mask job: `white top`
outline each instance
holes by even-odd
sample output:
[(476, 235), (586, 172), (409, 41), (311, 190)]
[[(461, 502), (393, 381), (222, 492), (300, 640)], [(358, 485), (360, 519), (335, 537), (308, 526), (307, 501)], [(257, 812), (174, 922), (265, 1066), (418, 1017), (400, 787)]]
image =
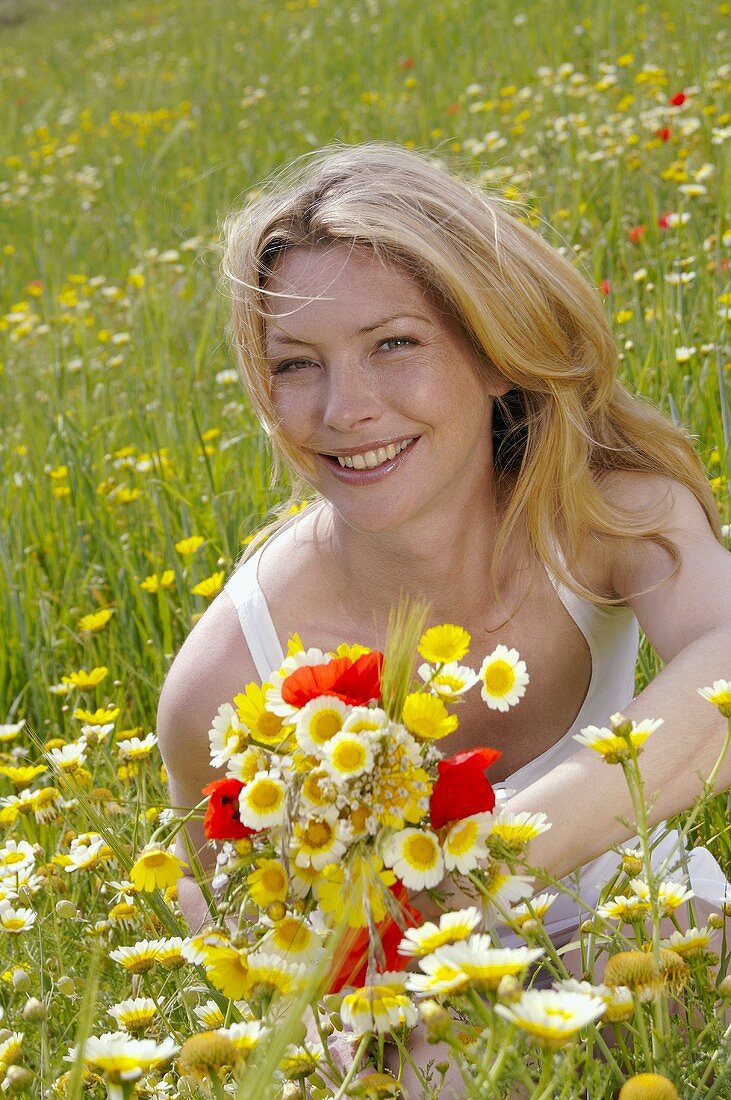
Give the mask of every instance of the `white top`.
[[(586, 639), (591, 659), (591, 677), (583, 703), (571, 726), (555, 744), (494, 787), (499, 800), (504, 800), (529, 786), (579, 751), (585, 751), (572, 736), (588, 725), (606, 725), (611, 714), (622, 710), (632, 699), (634, 692), (634, 674), (639, 642), (639, 628), (633, 612), (629, 607), (596, 605), (567, 588), (549, 573), (549, 577), (564, 607)], [(227, 581), (225, 590), (236, 608), (242, 631), (258, 674), (264, 682), (281, 664), (285, 655), (258, 579), (258, 564), (265, 545), (240, 566)], [(683, 848), (671, 865), (672, 876), (678, 878), (677, 861), (689, 877), (697, 897), (713, 905), (720, 905), (731, 890), (719, 866), (706, 848), (695, 848), (688, 853)], [(616, 873), (619, 857), (610, 851), (583, 867), (568, 880), (591, 908), (595, 906), (601, 889)], [(554, 940), (566, 943), (587, 913), (567, 897), (561, 894), (546, 915), (545, 928)], [(655, 850), (653, 862), (656, 866), (670, 852), (678, 833), (669, 834)], [(524, 941), (502, 928), (500, 938), (504, 946), (517, 946)]]

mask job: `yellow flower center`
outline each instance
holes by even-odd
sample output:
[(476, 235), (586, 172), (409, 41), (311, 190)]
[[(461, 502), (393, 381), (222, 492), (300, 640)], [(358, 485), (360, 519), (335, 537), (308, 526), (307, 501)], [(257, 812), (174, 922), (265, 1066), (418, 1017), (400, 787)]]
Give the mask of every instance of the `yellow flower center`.
[(310, 939), (310, 932), (297, 918), (285, 918), (277, 924), (274, 935), (274, 939), (278, 947), (283, 950), (302, 951), (308, 946)]
[(303, 834), (303, 841), (311, 848), (317, 849), (327, 847), (330, 843), (333, 836), (333, 829), (329, 823), (325, 821), (317, 821), (309, 823)]
[(3, 865), (9, 866), (24, 861), (25, 857), (23, 853), (18, 851), (12, 851), (7, 853), (3, 861)]
[(268, 780), (261, 780), (253, 789), (250, 793), (251, 803), (256, 810), (263, 811), (270, 810), (276, 807), (280, 804), (282, 797), (282, 793), (278, 785)]
[(485, 687), (490, 694), (500, 696), (507, 694), (514, 685), (515, 675), (513, 667), (507, 662), (498, 660), (491, 663), (485, 671), (484, 676)]
[(433, 843), (428, 837), (421, 835), (417, 835), (409, 839), (406, 850), (407, 859), (418, 867), (423, 868), (428, 868), (432, 867), (435, 861), (435, 847)]
[(281, 739), (281, 734), (283, 722), (282, 718), (267, 711), (263, 711), (258, 718), (256, 724), (256, 732), (260, 740), (265, 741), (277, 740)]
[(473, 822), (468, 822), (451, 833), (448, 843), (449, 850), (456, 855), (462, 854), (470, 849), (475, 842), (477, 835), (477, 825)]
[(264, 870), (261, 877), (261, 883), (266, 890), (273, 894), (277, 893), (286, 886), (286, 879), (282, 871), (279, 867), (269, 867)]
[(333, 763), (335, 767), (344, 772), (352, 771), (362, 767), (366, 759), (366, 755), (364, 747), (355, 741), (344, 741), (337, 749), (333, 755)]
[(323, 744), (330, 740), (342, 727), (342, 717), (337, 711), (333, 710), (324, 709), (315, 713), (312, 718), (310, 724), (310, 733), (313, 740), (319, 744)]

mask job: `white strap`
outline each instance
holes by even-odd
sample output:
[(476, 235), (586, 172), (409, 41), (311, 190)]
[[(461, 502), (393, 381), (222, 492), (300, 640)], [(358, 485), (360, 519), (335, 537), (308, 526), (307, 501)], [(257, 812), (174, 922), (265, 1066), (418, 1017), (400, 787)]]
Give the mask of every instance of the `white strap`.
[(258, 674), (263, 682), (267, 680), (273, 670), (278, 669), (285, 657), (264, 595), (258, 583), (257, 573), (260, 550), (240, 566), (227, 582), (225, 588), (236, 609), (243, 634)]

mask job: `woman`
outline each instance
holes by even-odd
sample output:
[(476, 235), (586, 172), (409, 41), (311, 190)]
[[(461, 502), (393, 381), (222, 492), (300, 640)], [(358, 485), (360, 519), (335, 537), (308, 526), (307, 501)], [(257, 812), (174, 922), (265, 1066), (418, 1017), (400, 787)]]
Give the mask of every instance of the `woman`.
[[(559, 877), (576, 870), (630, 835), (618, 819), (631, 813), (621, 768), (609, 768), (571, 736), (589, 724), (604, 725), (618, 709), (634, 719), (662, 717), (665, 723), (646, 744), (642, 764), (655, 823), (690, 806), (719, 752), (724, 722), (695, 689), (727, 676), (731, 626), (731, 558), (718, 542), (718, 516), (700, 464), (685, 434), (625, 392), (616, 379), (617, 354), (597, 295), (569, 263), (493, 199), (444, 171), (435, 161), (397, 147), (369, 144), (316, 154), (297, 178), (228, 220), (225, 270), (231, 285), (234, 335), (244, 384), (276, 452), (317, 495), (311, 507), (272, 529), (191, 632), (172, 666), (161, 696), (158, 726), (174, 807), (192, 807), (211, 778), (207, 731), (218, 706), (280, 664), (285, 639), (296, 630), (307, 644), (329, 650), (345, 640), (382, 646), (388, 612), (403, 592), (429, 600), (429, 623), (456, 622), (471, 631), (473, 665), (500, 642), (517, 649), (529, 668), (530, 684), (520, 706), (502, 715), (486, 709), (475, 691), (462, 703), (448, 752), (490, 744), (504, 754), (490, 775), (505, 787), (508, 809), (545, 811), (554, 827), (532, 843), (531, 858)], [(632, 700), (639, 623), (666, 666), (636, 700)], [(181, 882), (180, 902), (192, 929), (208, 919), (207, 907), (191, 876)], [(706, 868), (717, 896), (722, 880), (712, 860)], [(554, 931), (575, 923), (576, 914), (563, 914)], [(201, 850), (202, 832), (190, 826), (191, 844)], [(717, 783), (731, 785), (731, 759)]]

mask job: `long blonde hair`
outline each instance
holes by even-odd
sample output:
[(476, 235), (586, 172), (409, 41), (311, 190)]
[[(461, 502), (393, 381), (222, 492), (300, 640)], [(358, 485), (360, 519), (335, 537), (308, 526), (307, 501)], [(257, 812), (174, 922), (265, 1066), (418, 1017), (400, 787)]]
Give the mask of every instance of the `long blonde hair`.
[(305, 460), (280, 432), (270, 396), (264, 345), (267, 285), (278, 257), (292, 248), (343, 243), (366, 248), (408, 273), (457, 321), (478, 359), (512, 383), (510, 393), (496, 404), (493, 431), (495, 469), (501, 504), (501, 518), (492, 575), (517, 529), (527, 530), (534, 551), (550, 571), (575, 590), (598, 602), (615, 602), (585, 588), (570, 572), (588, 536), (651, 539), (667, 548), (677, 569), (678, 552), (661, 531), (659, 509), (649, 516), (621, 508), (602, 487), (602, 472), (633, 471), (666, 476), (687, 486), (699, 501), (718, 537), (718, 514), (701, 464), (687, 435), (647, 404), (631, 396), (619, 383), (617, 350), (597, 294), (579, 272), (535, 231), (513, 216), (505, 203), (450, 173), (429, 156), (384, 143), (324, 149), (296, 164), (292, 173), (226, 220), (223, 271), (231, 286), (233, 331), (242, 381), (278, 456), (307, 482)]

